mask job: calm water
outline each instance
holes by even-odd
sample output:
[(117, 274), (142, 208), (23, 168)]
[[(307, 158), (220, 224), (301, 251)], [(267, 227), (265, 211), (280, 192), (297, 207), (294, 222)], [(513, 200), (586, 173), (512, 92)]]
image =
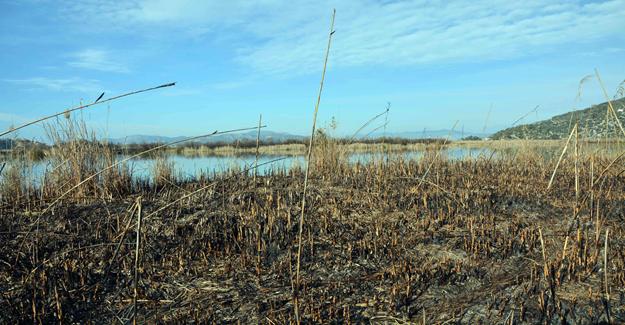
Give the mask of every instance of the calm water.
[[(243, 170), (253, 167), (255, 160), (255, 155), (229, 156), (193, 156), (171, 155), (167, 159), (174, 164), (174, 168), (178, 176), (188, 179), (192, 179), (204, 174), (220, 173), (230, 170)], [(259, 166), (258, 174), (263, 175), (272, 171), (287, 170), (294, 167), (305, 167), (304, 155), (288, 156), (284, 160)], [(135, 179), (149, 179), (157, 158), (136, 158), (127, 162)], [(465, 148), (450, 148), (441, 151), (441, 155), (450, 159), (471, 159), (483, 155), (489, 156), (493, 151), (489, 149)], [(33, 183), (38, 184), (45, 172), (54, 169), (50, 162), (44, 160), (32, 163), (28, 166), (22, 166), (25, 172), (25, 176)], [(348, 159), (349, 163), (367, 163), (373, 160), (384, 158), (381, 153), (354, 153), (349, 155)], [(408, 151), (410, 152), (390, 153), (389, 160), (400, 157), (407, 160), (417, 160), (423, 157), (424, 151)], [(259, 157), (259, 165), (284, 156), (274, 156), (264, 155)], [(118, 159), (125, 159), (123, 155)]]
[[(181, 178), (186, 179), (196, 178), (203, 174), (207, 175), (217, 174), (232, 170), (242, 171), (254, 167), (255, 155), (225, 156), (195, 156), (169, 155), (168, 160), (174, 164), (175, 173)], [(440, 156), (451, 160), (474, 159), (480, 156), (489, 157), (514, 157), (523, 149), (512, 147), (500, 150), (485, 148), (450, 147), (440, 152)], [(286, 171), (295, 167), (305, 167), (305, 160), (303, 155), (286, 156), (262, 155), (259, 159), (258, 175), (264, 175), (276, 171)], [(39, 185), (45, 173), (55, 167), (48, 160), (33, 162), (25, 162), (22, 167), (23, 175), (29, 183)], [(156, 157), (131, 159), (127, 163), (131, 170), (134, 179), (140, 179), (151, 180), (151, 174), (155, 164)], [(380, 161), (386, 157), (381, 153), (353, 153), (348, 156), (348, 161), (353, 164), (364, 164), (374, 161)], [(424, 155), (426, 151), (406, 151), (390, 153), (389, 159), (420, 160)], [(557, 160), (562, 149), (558, 147), (547, 147), (543, 148), (536, 148), (534, 152), (538, 154), (545, 160)], [(9, 168), (10, 160), (0, 176), (0, 182)], [(265, 164), (278, 158), (285, 159), (269, 164)], [(620, 153), (624, 149), (620, 148), (612, 153)], [(124, 159), (126, 156), (119, 156), (119, 160)], [(431, 154), (436, 154), (432, 150)]]

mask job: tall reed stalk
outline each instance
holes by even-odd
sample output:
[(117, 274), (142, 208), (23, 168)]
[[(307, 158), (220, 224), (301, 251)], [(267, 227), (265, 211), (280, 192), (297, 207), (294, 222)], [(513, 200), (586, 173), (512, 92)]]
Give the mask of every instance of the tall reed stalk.
[(254, 185), (256, 182), (257, 175), (258, 167), (257, 169), (259, 156), (260, 136), (262, 120), (262, 114), (260, 114), (259, 118), (257, 136), (256, 143), (255, 158), (254, 167), (255, 165), (254, 171), (254, 175), (253, 179)]
[(616, 121), (616, 123), (623, 135), (625, 136), (625, 130), (622, 125), (620, 120), (617, 115), (616, 112), (613, 107), (612, 102), (610, 98), (607, 93), (607, 91), (604, 85), (599, 73), (597, 69), (595, 69), (595, 74), (604, 95), (605, 99), (606, 100), (608, 104), (607, 113), (609, 115), (611, 114)]
[(10, 128), (4, 132), (0, 133), (0, 137), (9, 134), (18, 130), (37, 123), (56, 117), (62, 115), (66, 115), (74, 111), (81, 110), (92, 106), (109, 102), (125, 97), (157, 89), (175, 86), (175, 82), (171, 83), (165, 84), (159, 86), (138, 90), (130, 92), (103, 100), (98, 101), (98, 100), (92, 103), (84, 105), (80, 105), (76, 107), (72, 108), (40, 118), (36, 120), (14, 127)]
[(299, 301), (300, 279), (300, 272), (302, 245), (302, 236), (304, 219), (306, 202), (306, 196), (312, 156), (317, 117), (326, 71), (330, 48), (333, 34), (334, 34), (334, 26), (336, 10), (334, 9), (333, 11), (324, 62), (320, 85), (313, 115), (313, 121), (306, 162), (307, 162), (303, 187), (301, 206), (301, 212), (299, 220), (298, 235), (298, 244), (295, 282), (293, 296), (296, 321), (299, 324), (301, 320), (299, 313)]
[(137, 305), (138, 292), (139, 270), (140, 257), (141, 239), (142, 217), (141, 197), (138, 197), (136, 201), (137, 207), (137, 223), (136, 234), (135, 257), (134, 263), (133, 290), (133, 324), (136, 325), (137, 323), (137, 316), (138, 312)]

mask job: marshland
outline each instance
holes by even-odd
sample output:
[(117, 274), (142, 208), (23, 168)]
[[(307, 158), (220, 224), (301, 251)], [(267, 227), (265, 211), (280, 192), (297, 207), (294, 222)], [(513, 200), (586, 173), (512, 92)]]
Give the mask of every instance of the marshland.
[[(623, 49), (602, 46), (622, 40), (623, 9), (612, 1), (538, 8), (476, 1), (473, 7), (453, 0), (447, 6), (406, 2), (343, 4), (331, 12), (330, 29), (318, 22), (329, 14), (311, 3), (295, 11), (287, 5), (207, 5), (202, 2), (161, 4), (148, 1), (125, 6), (82, 3), (61, 8), (44, 2), (45, 19), (31, 3), (7, 3), (3, 18), (14, 23), (0, 32), (0, 40), (11, 50), (1, 53), (7, 73), (0, 94), (11, 108), (0, 102), (0, 323), (250, 324), (625, 324), (625, 84), (622, 65), (615, 58)], [(46, 63), (40, 70), (57, 77), (25, 77), (19, 70)], [(28, 33), (43, 29), (51, 35), (46, 43)], [(78, 46), (84, 49), (64, 55), (58, 50)], [(179, 82), (152, 83), (175, 75)], [(103, 45), (83, 38), (95, 34)], [(533, 101), (547, 104), (544, 114)], [(152, 87), (134, 88), (139, 80)], [(592, 72), (593, 60), (604, 63)], [(80, 77), (61, 77), (65, 70)], [(124, 52), (106, 49), (114, 43)]]
[[(365, 161), (352, 161), (345, 145), (321, 135), (314, 141), (301, 243), (301, 270), (296, 298), (301, 322), (473, 323), (478, 322), (529, 323), (544, 322), (595, 323), (604, 321), (621, 322), (625, 316), (625, 275), (622, 154), (612, 153), (619, 142), (575, 142), (559, 161), (564, 141), (540, 145), (529, 141), (504, 142), (507, 151), (498, 150), (494, 140), (490, 150), (474, 156), (448, 157), (444, 142), (430, 143), (417, 160), (380, 147)], [(271, 166), (289, 155), (219, 172), (202, 173), (192, 179), (179, 176), (168, 155), (156, 155), (148, 178), (134, 179), (129, 161), (106, 169), (120, 161), (113, 147), (90, 140), (88, 128), (70, 117), (47, 129), (57, 142), (45, 155), (53, 167), (46, 171), (44, 182), (30, 183), (16, 164), (3, 170), (1, 220), (2, 322), (124, 322), (136, 316), (139, 322), (196, 322), (296, 323), (294, 293), (303, 182), (306, 172), (303, 163), (254, 174), (255, 167)], [(545, 147), (558, 148), (556, 154), (544, 155)]]

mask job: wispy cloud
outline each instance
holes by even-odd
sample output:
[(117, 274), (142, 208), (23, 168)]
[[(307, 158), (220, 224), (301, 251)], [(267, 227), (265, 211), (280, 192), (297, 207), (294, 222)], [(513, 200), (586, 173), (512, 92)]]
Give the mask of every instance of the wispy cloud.
[[(616, 1), (583, 5), (568, 2), (554, 5), (549, 1), (509, 2), (497, 1), (448, 1), (426, 6), (423, 2), (397, 2), (386, 5), (372, 4), (364, 8), (345, 8), (338, 13), (337, 30), (331, 62), (336, 66), (349, 67), (377, 64), (384, 66), (410, 66), (464, 62), (483, 62), (524, 57), (562, 50), (560, 46), (587, 42), (618, 33), (625, 28), (625, 1)], [(321, 68), (321, 55), (324, 45), (324, 30), (314, 27), (304, 35), (281, 33), (261, 44), (244, 50), (236, 57), (239, 61), (261, 71), (287, 74), (299, 71), (315, 71)], [(329, 20), (319, 18), (319, 23)]]
[(210, 89), (211, 88), (215, 90), (228, 90), (237, 89), (245, 86), (249, 84), (251, 82), (246, 80), (242, 80), (240, 81), (230, 81), (218, 82), (210, 85)]
[(375, 64), (391, 66), (414, 66), (463, 62), (486, 62), (497, 60), (519, 58), (546, 53), (558, 53), (562, 46), (586, 44), (621, 35), (625, 27), (625, 0), (610, 0), (589, 2), (562, 0), (509, 1), (505, 0), (477, 0), (469, 2), (461, 0), (439, 1), (434, 2), (422, 0), (381, 2), (372, 0), (359, 2), (305, 1), (295, 3), (284, 0), (210, 2), (199, 0), (165, 1), (137, 1), (114, 5), (96, 0), (72, 6), (73, 16), (88, 19), (106, 16), (109, 23), (132, 30), (139, 27), (144, 32), (154, 30), (174, 30), (178, 37), (202, 35), (213, 38), (226, 34), (238, 40), (235, 44), (247, 44), (236, 49), (235, 61), (258, 71), (271, 74), (298, 74), (318, 71), (321, 67), (321, 59), (326, 40), (330, 11), (333, 6), (337, 7), (336, 33), (332, 53), (331, 65), (335, 67), (357, 67)]
[(9, 83), (25, 87), (25, 89), (44, 89), (54, 91), (72, 91), (91, 94), (103, 91), (103, 88), (98, 80), (78, 78), (76, 77), (63, 79), (59, 79), (43, 77), (32, 77), (34, 78), (18, 79), (5, 79), (2, 81)]
[(0, 112), (0, 122), (17, 123), (22, 123), (28, 121), (25, 117), (15, 114), (8, 113), (4, 113)]
[(98, 49), (85, 49), (69, 55), (73, 59), (67, 64), (72, 67), (109, 72), (113, 72), (122, 73), (129, 72), (129, 68), (123, 64), (109, 51)]
[(214, 92), (225, 92), (245, 87), (255, 82), (254, 78), (249, 77), (239, 80), (224, 81), (206, 84), (186, 85), (180, 85), (175, 88), (170, 90), (163, 95), (165, 96), (175, 97), (180, 96), (190, 96), (204, 94)]

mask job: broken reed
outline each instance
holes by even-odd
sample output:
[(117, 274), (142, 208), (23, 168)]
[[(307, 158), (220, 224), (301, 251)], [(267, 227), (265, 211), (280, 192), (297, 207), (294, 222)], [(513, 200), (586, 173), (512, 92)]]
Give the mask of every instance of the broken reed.
[[(151, 208), (145, 231), (146, 245), (140, 245), (141, 227), (137, 228), (134, 269), (131, 250), (121, 244), (128, 228), (122, 218), (132, 207), (124, 210), (125, 200), (117, 199), (120, 210), (94, 204), (91, 211), (79, 214), (72, 205), (62, 205), (56, 215), (49, 215), (25, 250), (18, 249), (21, 237), (30, 226), (26, 212), (3, 209), (3, 223), (16, 230), (1, 234), (6, 238), (2, 253), (17, 262), (12, 269), (0, 263), (0, 271), (6, 279), (20, 279), (8, 293), (3, 293), (2, 316), (29, 322), (134, 319), (140, 303), (152, 304), (157, 312), (144, 314), (146, 321), (158, 322), (190, 319), (215, 321), (248, 305), (249, 292), (271, 302), (254, 312), (236, 314), (245, 322), (283, 322), (304, 320), (312, 322), (365, 321), (363, 308), (371, 312), (389, 311), (385, 319), (413, 319), (427, 308), (429, 318), (442, 321), (458, 320), (454, 310), (464, 308), (468, 297), (473, 305), (488, 299), (498, 299), (491, 305), (504, 306), (499, 314), (509, 318), (491, 318), (492, 323), (516, 318), (527, 322), (611, 321), (612, 315), (623, 315), (622, 306), (612, 303), (611, 289), (625, 287), (622, 234), (624, 230), (618, 216), (624, 188), (620, 170), (613, 168), (622, 156), (612, 159), (577, 152), (574, 161), (560, 159), (557, 177), (549, 177), (553, 163), (529, 152), (509, 158), (446, 161), (438, 148), (420, 161), (392, 160), (387, 163), (350, 164), (343, 159), (334, 164), (319, 163), (308, 176), (316, 181), (307, 216), (307, 233), (290, 227), (291, 209), (307, 196), (298, 180), (304, 171), (298, 170), (261, 177), (266, 186), (255, 188), (247, 170), (228, 179), (165, 187), (158, 195), (131, 189), (130, 195), (144, 195)], [(485, 290), (453, 302), (432, 302), (421, 295), (432, 287), (445, 291), (472, 281), (499, 281), (493, 288), (514, 287), (502, 297)], [(291, 249), (296, 243), (302, 257), (300, 266), (308, 275), (297, 280), (300, 310), (294, 316), (288, 304), (293, 279)], [(146, 246), (143, 280), (137, 281), (139, 247)], [(311, 149), (333, 152), (331, 140)], [(132, 309), (124, 302), (132, 283)], [(85, 148), (78, 144), (66, 150), (72, 154)], [(528, 219), (528, 211), (549, 212)], [(135, 271), (134, 282), (119, 280)], [(574, 290), (580, 284), (591, 289), (589, 293)], [(42, 201), (27, 202), (33, 207), (44, 208)], [(606, 166), (594, 177), (594, 165)], [(348, 271), (335, 277), (329, 270)], [(576, 205), (574, 217), (570, 215), (572, 201)], [(145, 292), (146, 299), (138, 299), (138, 291)], [(509, 269), (515, 270), (516, 278), (509, 278)], [(587, 315), (578, 303), (592, 310)], [(78, 172), (91, 165), (78, 164)], [(67, 132), (82, 133), (80, 126)], [(575, 220), (567, 231), (566, 220)], [(82, 298), (80, 307), (72, 296)], [(85, 191), (86, 196), (99, 195)]]
[[(595, 200), (580, 200), (580, 222), (574, 225), (569, 237), (564, 236), (575, 197), (575, 162), (563, 159), (551, 189), (545, 189), (555, 162), (528, 153), (513, 159), (480, 157), (474, 160), (446, 160), (433, 150), (428, 158), (414, 162), (397, 157), (386, 163), (349, 164), (345, 159), (338, 166), (320, 165), (312, 170), (306, 224), (302, 237), (300, 316), (302, 322), (367, 321), (370, 314), (377, 319), (421, 321), (426, 308), (428, 321), (444, 322), (462, 315), (459, 309), (486, 303), (504, 307), (482, 321), (504, 322), (505, 316), (527, 322), (563, 320), (589, 322), (607, 318), (606, 305), (613, 320), (623, 310), (616, 300), (625, 285), (622, 227), (618, 214), (624, 181), (610, 159), (596, 155), (593, 160), (581, 157), (577, 168), (582, 199), (594, 182)], [(256, 186), (249, 170), (228, 177), (206, 178), (195, 183), (164, 184), (158, 193), (136, 189), (127, 199), (117, 198), (105, 204), (77, 205), (61, 204), (54, 215), (45, 216), (35, 241), (27, 241), (21, 254), (16, 249), (29, 220), (21, 211), (3, 208), (3, 224), (10, 224), (17, 234), (3, 234), (2, 254), (17, 264), (13, 270), (1, 263), (0, 273), (12, 282), (13, 290), (4, 293), (0, 321), (11, 319), (72, 322), (87, 319), (132, 321), (135, 309), (142, 322), (162, 322), (193, 319), (208, 322), (232, 317), (244, 323), (264, 321), (282, 323), (296, 320), (291, 305), (291, 248), (298, 244), (298, 229), (288, 222), (300, 212), (291, 208), (301, 202), (303, 169), (256, 176), (263, 186)], [(501, 289), (502, 295), (485, 290), (466, 290), (456, 298), (434, 300), (420, 293), (463, 288), (465, 282)], [(134, 198), (141, 195), (144, 214), (140, 246), (136, 245), (136, 206)], [(140, 247), (141, 263), (135, 265), (136, 247)], [(592, 289), (594, 293), (574, 290), (580, 286)], [(32, 201), (35, 212), (46, 206)], [(133, 282), (135, 270), (140, 270), (140, 281)], [(591, 166), (601, 166), (597, 173), (590, 173)], [(428, 169), (426, 181), (417, 186)], [(138, 283), (135, 307), (134, 283)], [(593, 316), (582, 311), (590, 307)], [(254, 306), (245, 313), (243, 306)]]

